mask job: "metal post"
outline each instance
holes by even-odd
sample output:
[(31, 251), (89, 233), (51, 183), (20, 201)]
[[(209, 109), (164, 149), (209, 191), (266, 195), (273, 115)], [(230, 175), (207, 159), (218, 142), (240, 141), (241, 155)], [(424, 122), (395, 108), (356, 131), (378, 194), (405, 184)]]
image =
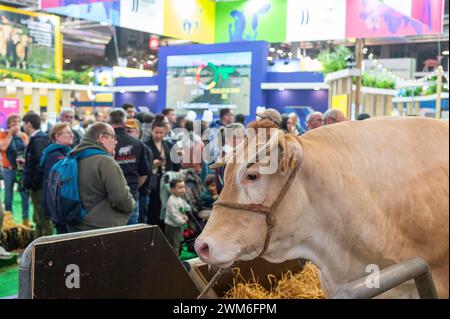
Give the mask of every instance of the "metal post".
[(423, 258), (416, 257), (398, 264), (396, 264), (384, 269), (380, 272), (379, 283), (379, 287), (368, 287), (366, 284), (366, 277), (361, 278), (352, 282), (340, 286), (332, 296), (333, 299), (367, 299), (375, 297), (404, 283), (414, 278), (420, 298), (425, 299), (437, 299), (438, 297), (437, 292), (432, 277), (429, 266)]
[(436, 110), (435, 117), (436, 119), (440, 119), (441, 117), (441, 100), (442, 86), (443, 68), (440, 64), (440, 66), (438, 66), (437, 83), (437, 88), (436, 95), (437, 93), (436, 104)]
[[(362, 74), (360, 74), (356, 79), (356, 85), (354, 103), (351, 104), (352, 106), (347, 115), (348, 116), (349, 120), (353, 113), (356, 118), (357, 115), (357, 109), (358, 111), (361, 104), (361, 94), (362, 78)], [(355, 47), (356, 67), (358, 70), (362, 70), (363, 54), (363, 48), (364, 46), (363, 39), (357, 39), (356, 45)]]

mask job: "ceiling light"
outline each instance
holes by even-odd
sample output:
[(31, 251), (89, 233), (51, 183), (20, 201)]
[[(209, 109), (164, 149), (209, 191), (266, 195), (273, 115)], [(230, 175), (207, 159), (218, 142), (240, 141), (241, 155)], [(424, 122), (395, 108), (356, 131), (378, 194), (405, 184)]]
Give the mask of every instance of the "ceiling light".
[(273, 59), (273, 57), (269, 56), (267, 58), (268, 61), (272, 61)]
[(271, 47), (269, 49), (270, 52), (274, 52), (277, 50), (275, 48)]
[(449, 50), (446, 50), (442, 52), (442, 55), (447, 56), (449, 55)]
[(281, 87), (277, 90), (282, 91), (286, 90), (282, 87)]
[(71, 62), (71, 60), (70, 59), (66, 59), (63, 61), (67, 64)]
[(315, 91), (319, 91), (321, 89), (318, 87), (314, 87), (314, 88)]

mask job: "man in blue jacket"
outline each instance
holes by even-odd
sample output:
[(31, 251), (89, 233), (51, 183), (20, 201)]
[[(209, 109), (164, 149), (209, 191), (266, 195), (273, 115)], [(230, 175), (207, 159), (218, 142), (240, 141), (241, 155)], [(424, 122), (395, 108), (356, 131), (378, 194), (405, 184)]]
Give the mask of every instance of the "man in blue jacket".
[(39, 115), (33, 112), (28, 112), (23, 118), (23, 127), (25, 132), (30, 138), (30, 140), (25, 153), (25, 162), (23, 176), (23, 185), (25, 188), (30, 190), (33, 207), (33, 220), (36, 225), (35, 237), (37, 238), (43, 236), (52, 235), (52, 225), (50, 219), (46, 217), (41, 202), (43, 179), (43, 170), (39, 167), (40, 159), (44, 149), (51, 144), (51, 142), (48, 136), (40, 130), (41, 123), (41, 119)]

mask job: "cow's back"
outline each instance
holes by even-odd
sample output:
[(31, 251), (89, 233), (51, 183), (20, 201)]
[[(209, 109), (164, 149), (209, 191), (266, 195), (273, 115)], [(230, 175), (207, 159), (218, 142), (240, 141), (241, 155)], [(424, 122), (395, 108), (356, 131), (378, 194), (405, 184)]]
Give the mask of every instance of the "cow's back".
[[(375, 233), (373, 246), (383, 252), (385, 258), (397, 262), (416, 256), (424, 257), (432, 267), (434, 277), (438, 277), (438, 287), (448, 295), (449, 181), (449, 122), (423, 118), (375, 118), (363, 121), (345, 122), (320, 128), (303, 135), (300, 140), (304, 150), (304, 160), (306, 168), (322, 173), (323, 198), (335, 193), (340, 193), (342, 197), (342, 207), (348, 208), (353, 206), (355, 211), (351, 213), (350, 219), (359, 219), (364, 227), (365, 220), (378, 229)], [(336, 203), (337, 210), (340, 203)]]

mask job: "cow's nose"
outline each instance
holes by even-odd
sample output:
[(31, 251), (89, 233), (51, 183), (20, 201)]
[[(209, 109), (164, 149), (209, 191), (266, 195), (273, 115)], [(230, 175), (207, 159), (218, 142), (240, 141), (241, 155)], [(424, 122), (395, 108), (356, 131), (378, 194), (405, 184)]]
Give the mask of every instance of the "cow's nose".
[(203, 261), (207, 261), (209, 258), (210, 251), (209, 250), (209, 246), (206, 242), (197, 240), (195, 244), (195, 250), (199, 256)]

